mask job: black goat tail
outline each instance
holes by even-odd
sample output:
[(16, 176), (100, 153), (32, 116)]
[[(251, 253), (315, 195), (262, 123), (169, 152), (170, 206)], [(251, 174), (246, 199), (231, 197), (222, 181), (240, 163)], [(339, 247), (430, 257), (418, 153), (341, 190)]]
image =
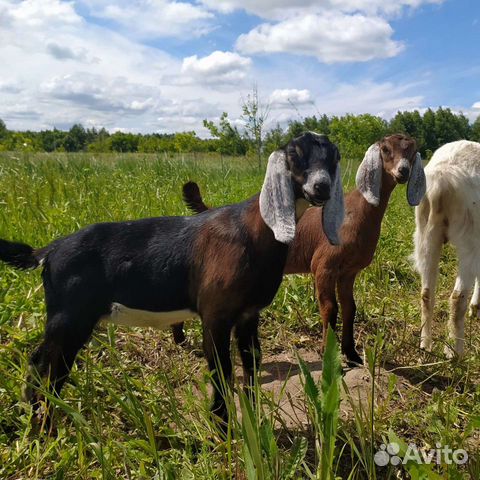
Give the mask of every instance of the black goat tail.
[(192, 181), (189, 181), (183, 185), (183, 199), (188, 208), (195, 213), (200, 213), (205, 211), (209, 209), (209, 208), (203, 201), (198, 184)]
[(35, 254), (35, 250), (30, 246), (25, 244), (7, 241), (0, 239), (0, 260), (17, 268), (22, 269), (32, 269), (36, 268), (40, 265), (40, 261)]

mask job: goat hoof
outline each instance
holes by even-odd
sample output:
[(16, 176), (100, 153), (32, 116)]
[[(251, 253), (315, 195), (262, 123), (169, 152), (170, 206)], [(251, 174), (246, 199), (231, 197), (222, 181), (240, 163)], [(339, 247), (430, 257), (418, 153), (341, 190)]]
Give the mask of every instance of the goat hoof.
[(432, 340), (430, 339), (424, 338), (426, 339), (422, 339), (420, 345), (420, 349), (427, 352), (431, 352), (432, 350)]
[(452, 360), (454, 361), (459, 360), (463, 357), (463, 351), (457, 351), (450, 345), (445, 345), (444, 350), (444, 355), (445, 355), (447, 359)]
[(216, 408), (213, 407), (211, 411), (211, 419), (217, 430), (220, 436), (224, 440), (226, 440), (228, 435), (228, 425), (229, 419), (228, 412), (225, 406), (224, 408)]
[(351, 368), (353, 368), (363, 366), (363, 360), (358, 353), (354, 350), (353, 352), (346, 353), (347, 366)]
[(45, 434), (53, 437), (57, 435), (57, 428), (53, 416), (53, 412), (50, 411), (51, 405), (47, 407), (44, 403), (34, 406), (34, 410), (33, 414), (31, 418), (30, 425), (32, 432), (36, 435)]
[(476, 319), (480, 319), (480, 304), (471, 304), (470, 307), (470, 314), (472, 318)]
[(172, 327), (172, 331), (175, 344), (176, 344), (180, 346), (184, 346), (186, 343), (186, 337), (183, 329), (183, 325), (173, 325)]

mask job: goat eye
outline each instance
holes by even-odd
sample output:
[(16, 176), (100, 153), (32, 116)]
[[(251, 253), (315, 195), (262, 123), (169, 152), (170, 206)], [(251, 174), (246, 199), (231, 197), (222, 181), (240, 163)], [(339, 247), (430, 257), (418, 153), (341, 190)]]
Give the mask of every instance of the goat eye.
[(294, 148), (290, 149), (288, 149), (287, 154), (288, 152), (289, 157), (295, 160), (298, 158), (298, 154)]
[(383, 146), (382, 147), (382, 152), (385, 154), (389, 154), (390, 152), (388, 148), (389, 147)]

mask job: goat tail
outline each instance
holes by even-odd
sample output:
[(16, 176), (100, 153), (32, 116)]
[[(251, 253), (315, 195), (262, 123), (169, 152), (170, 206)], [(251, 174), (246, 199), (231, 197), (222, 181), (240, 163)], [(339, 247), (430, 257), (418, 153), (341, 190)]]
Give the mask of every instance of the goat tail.
[(40, 265), (41, 259), (37, 254), (38, 252), (30, 246), (22, 243), (12, 242), (0, 239), (0, 260), (19, 269), (35, 269)]
[(203, 201), (198, 184), (192, 181), (189, 181), (183, 185), (183, 199), (188, 208), (197, 214), (205, 211), (209, 209), (209, 208)]

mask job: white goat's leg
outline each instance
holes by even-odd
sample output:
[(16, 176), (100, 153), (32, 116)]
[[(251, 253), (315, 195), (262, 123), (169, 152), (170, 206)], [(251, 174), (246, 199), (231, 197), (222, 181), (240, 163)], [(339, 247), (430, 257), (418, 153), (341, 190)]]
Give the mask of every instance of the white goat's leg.
[(477, 276), (475, 284), (474, 292), (470, 303), (471, 313), (472, 317), (475, 318), (480, 319), (480, 276)]
[(448, 326), (450, 339), (454, 341), (453, 352), (449, 346), (446, 346), (445, 351), (446, 357), (452, 357), (454, 353), (460, 357), (464, 354), (464, 329), (465, 317), (468, 301), (468, 297), (470, 293), (475, 279), (475, 275), (472, 271), (471, 259), (466, 256), (462, 256), (459, 251), (459, 270), (454, 289), (450, 297), (450, 307), (449, 324)]
[(435, 292), (438, 275), (438, 268), (443, 241), (443, 226), (439, 224), (435, 224), (426, 226), (425, 238), (429, 240), (415, 247), (419, 250), (415, 252), (417, 268), (421, 276), (422, 289), (421, 287), (421, 342), (420, 347), (425, 350), (431, 351), (432, 347), (432, 326), (435, 301)]

